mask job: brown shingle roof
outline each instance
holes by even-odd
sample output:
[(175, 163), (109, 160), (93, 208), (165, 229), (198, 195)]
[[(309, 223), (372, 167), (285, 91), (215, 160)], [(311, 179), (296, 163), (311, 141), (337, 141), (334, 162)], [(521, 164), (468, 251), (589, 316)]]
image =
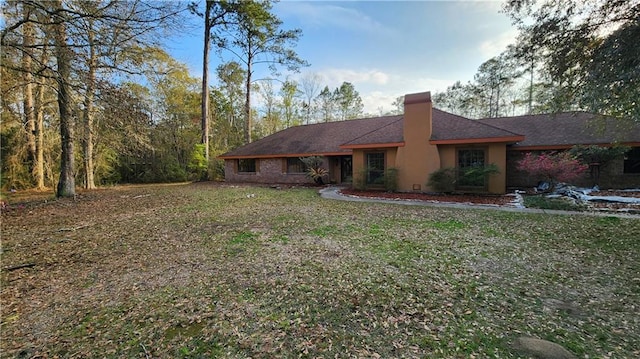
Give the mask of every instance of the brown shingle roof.
[[(515, 143), (514, 148), (566, 148), (576, 144), (640, 143), (640, 126), (612, 118), (582, 112), (508, 117), (477, 120), (472, 120), (433, 108), (431, 144), (457, 143), (506, 142)], [(397, 146), (403, 144), (403, 115), (397, 115), (292, 127), (226, 153), (221, 158), (293, 157), (297, 156), (350, 154), (352, 149), (368, 145), (383, 145)]]
[(403, 116), (391, 116), (392, 121), (391, 121), (381, 127), (371, 127), (370, 131), (343, 144), (341, 147), (346, 148), (353, 148), (362, 145), (398, 144), (403, 142)]
[(432, 126), (432, 135), (429, 141), (433, 143), (477, 142), (514, 142), (522, 139), (522, 135), (515, 130), (508, 130), (496, 127), (489, 124), (480, 122), (476, 120), (472, 120), (434, 108), (432, 112), (433, 123)]
[[(392, 124), (402, 123), (402, 116), (387, 116), (382, 117), (314, 124), (291, 127), (263, 138), (247, 145), (240, 147), (222, 155), (221, 158), (264, 157), (286, 157), (335, 154), (351, 154), (351, 149), (339, 147), (342, 145), (355, 140), (367, 138), (376, 138), (383, 141), (386, 135), (392, 135), (393, 139), (397, 141), (397, 130), (385, 132), (385, 128), (393, 128)], [(402, 140), (401, 129), (400, 125), (400, 141)]]
[(486, 119), (479, 120), (479, 122), (512, 131), (516, 131), (525, 135), (525, 139), (516, 144), (514, 148), (531, 148), (535, 147), (544, 148), (561, 148), (570, 147), (577, 144), (603, 144), (640, 142), (640, 126), (632, 122), (624, 121), (614, 118), (583, 112), (569, 112), (565, 113), (532, 115)]

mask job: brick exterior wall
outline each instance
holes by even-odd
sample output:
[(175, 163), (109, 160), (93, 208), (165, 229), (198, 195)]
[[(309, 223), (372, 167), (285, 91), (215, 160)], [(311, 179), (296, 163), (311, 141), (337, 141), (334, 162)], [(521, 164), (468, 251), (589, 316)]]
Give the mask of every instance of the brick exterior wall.
[(239, 173), (237, 170), (237, 160), (225, 160), (225, 182), (250, 183), (273, 184), (279, 183), (286, 184), (310, 184), (314, 182), (303, 173), (286, 173), (286, 158), (272, 158), (268, 159), (256, 159), (256, 173)]
[[(600, 168), (599, 179), (597, 180), (592, 177), (590, 169), (586, 170), (582, 177), (570, 184), (583, 187), (591, 187), (597, 184), (602, 189), (613, 189), (636, 188), (640, 187), (640, 174), (623, 174), (624, 159), (620, 159), (611, 162)], [(530, 188), (536, 186), (540, 179), (531, 177), (526, 173), (517, 169), (517, 162), (523, 158), (527, 151), (507, 151), (507, 188)]]

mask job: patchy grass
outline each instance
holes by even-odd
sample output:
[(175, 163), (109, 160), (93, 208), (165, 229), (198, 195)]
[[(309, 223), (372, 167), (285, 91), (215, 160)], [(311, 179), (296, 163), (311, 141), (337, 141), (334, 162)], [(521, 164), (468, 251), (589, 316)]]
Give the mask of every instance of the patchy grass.
[[(640, 258), (638, 254), (640, 220), (609, 217), (559, 216), (478, 210), (458, 210), (323, 200), (311, 189), (282, 190), (195, 184), (191, 185), (119, 187), (83, 193), (75, 200), (30, 201), (23, 209), (5, 212), (2, 218), (2, 313), (1, 348), (4, 357), (252, 357), (409, 357), (454, 358), (485, 357), (517, 358), (509, 344), (516, 336), (527, 335), (558, 342), (580, 357), (639, 357), (640, 327), (637, 304), (640, 300)], [(9, 270), (25, 263), (33, 266)]]

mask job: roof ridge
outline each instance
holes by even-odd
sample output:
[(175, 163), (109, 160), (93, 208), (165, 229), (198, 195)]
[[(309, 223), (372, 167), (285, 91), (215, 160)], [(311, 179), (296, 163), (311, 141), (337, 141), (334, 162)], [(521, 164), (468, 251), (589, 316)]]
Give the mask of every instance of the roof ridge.
[[(404, 119), (404, 115), (395, 115), (399, 117), (398, 118), (381, 127), (376, 128), (372, 130), (354, 138), (353, 138), (346, 142), (340, 145), (344, 145), (353, 142), (370, 134), (376, 132), (394, 124)], [(385, 116), (388, 117), (395, 117), (393, 116)], [(380, 118), (384, 118), (382, 117), (377, 117)]]
[(463, 120), (475, 122), (481, 125), (493, 128), (498, 130), (507, 132), (513, 135), (522, 136), (522, 134), (513, 132), (504, 128), (503, 128), (493, 125), (481, 122), (481, 120), (479, 119), (471, 119), (464, 116), (459, 115), (435, 108), (433, 109), (447, 114), (449, 114), (458, 117)]
[(573, 111), (566, 111), (546, 113), (530, 114), (519, 115), (511, 116), (488, 117), (477, 119), (479, 121), (489, 121), (497, 119), (511, 119), (531, 117), (551, 117), (559, 115), (571, 114), (575, 115), (580, 114), (592, 115), (597, 116), (612, 117), (610, 116), (604, 115), (587, 111), (581, 110), (575, 110)]
[(318, 125), (322, 125), (335, 124), (351, 122), (356, 121), (364, 121), (396, 117), (403, 117), (403, 114), (398, 114), (396, 115), (389, 115), (373, 117), (356, 118), (352, 119), (342, 120), (336, 121), (320, 122), (305, 124), (294, 126), (289, 127), (289, 128), (296, 127), (311, 126)]

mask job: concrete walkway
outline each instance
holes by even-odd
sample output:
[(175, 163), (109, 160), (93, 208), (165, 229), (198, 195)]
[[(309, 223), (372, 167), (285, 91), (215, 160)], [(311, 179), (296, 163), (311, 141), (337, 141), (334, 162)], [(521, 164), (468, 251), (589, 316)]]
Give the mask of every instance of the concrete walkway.
[(340, 187), (331, 186), (323, 188), (319, 192), (321, 197), (327, 199), (357, 202), (380, 203), (414, 206), (419, 206), (443, 208), (466, 209), (481, 209), (502, 211), (520, 213), (533, 213), (557, 215), (576, 215), (606, 217), (614, 217), (636, 219), (640, 219), (640, 215), (618, 212), (571, 211), (538, 209), (532, 208), (521, 208), (506, 206), (461, 203), (441, 202), (433, 202), (417, 200), (408, 200), (396, 199), (378, 198), (360, 197), (344, 195), (340, 192)]

